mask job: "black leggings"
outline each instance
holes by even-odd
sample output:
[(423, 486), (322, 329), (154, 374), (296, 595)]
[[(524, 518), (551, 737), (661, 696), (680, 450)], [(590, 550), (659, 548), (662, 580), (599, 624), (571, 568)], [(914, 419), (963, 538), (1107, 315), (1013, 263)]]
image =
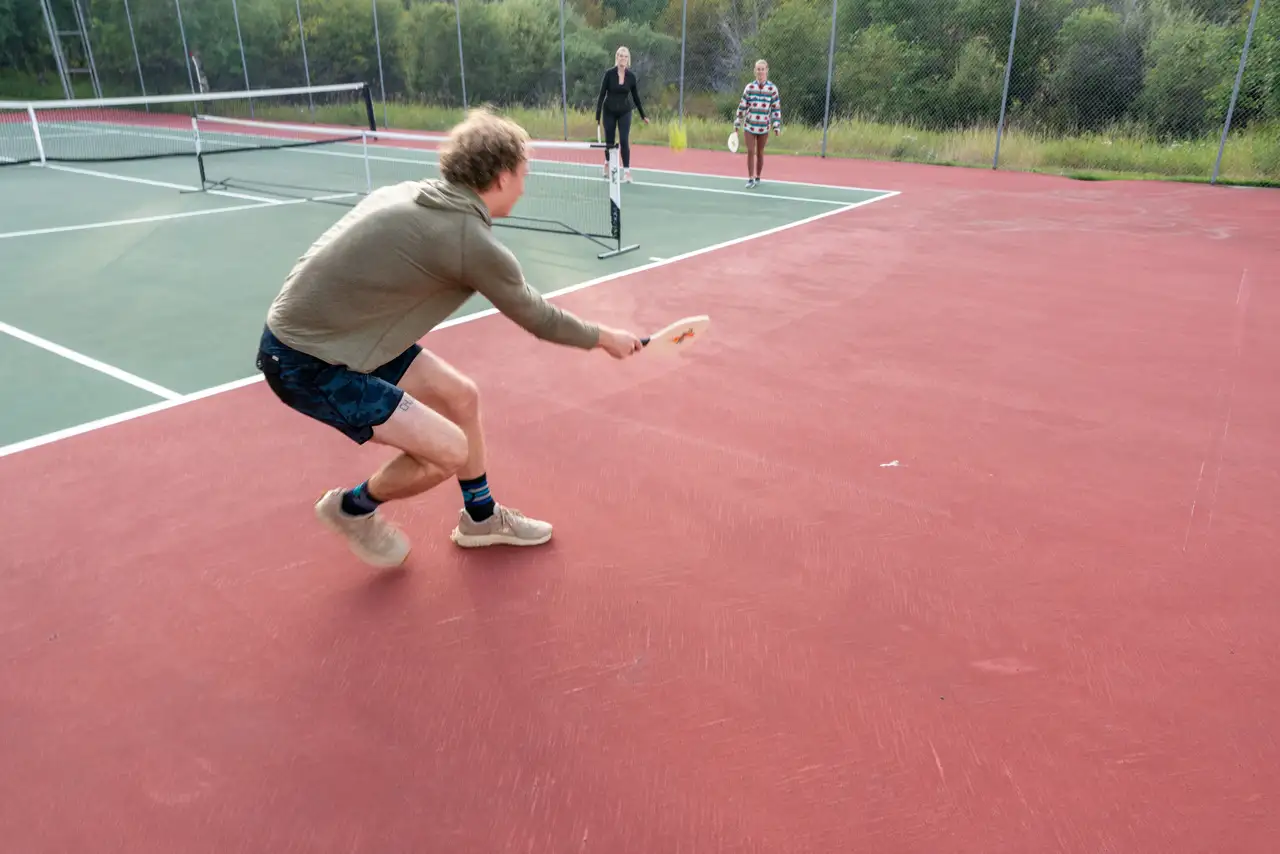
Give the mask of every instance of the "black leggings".
[[(618, 115), (605, 108), (602, 112), (603, 126), (606, 144), (612, 149), (615, 139), (615, 129), (620, 139), (621, 160), (624, 168), (630, 168), (630, 156), (629, 133), (631, 121), (631, 110)], [(608, 148), (605, 152), (606, 164), (608, 161)]]

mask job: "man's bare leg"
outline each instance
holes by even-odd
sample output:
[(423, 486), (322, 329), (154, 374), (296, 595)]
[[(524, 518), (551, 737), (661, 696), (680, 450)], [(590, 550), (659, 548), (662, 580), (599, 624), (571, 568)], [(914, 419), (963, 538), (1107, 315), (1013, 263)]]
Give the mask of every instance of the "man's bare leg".
[(410, 548), (408, 537), (376, 511), (386, 501), (406, 498), (424, 492), (450, 477), (468, 459), (466, 436), (459, 427), (415, 399), (412, 394), (405, 392), (399, 404), (386, 421), (374, 427), (372, 441), (398, 449), (399, 453), (364, 483), (352, 490), (332, 489), (316, 504), (316, 515), (332, 530), (346, 537), (353, 552), (364, 561), (376, 566), (397, 566), (405, 560)]
[(459, 480), (471, 480), (484, 475), (486, 468), (486, 448), (480, 409), (479, 391), (472, 381), (447, 362), (429, 351), (424, 350), (416, 357), (400, 383), (400, 387), (430, 408), (442, 414), (463, 431), (467, 445), (467, 460), (455, 470)]
[[(408, 538), (374, 513), (381, 504), (423, 493), (456, 475), (465, 503), (451, 538), (462, 547), (496, 545), (538, 545), (551, 537), (552, 526), (497, 503), (489, 492), (486, 470), (486, 451), (478, 392), (474, 383), (442, 359), (425, 350), (416, 357), (398, 383), (405, 396), (389, 420), (373, 428), (373, 441), (401, 451), (363, 484), (348, 492), (335, 489), (336, 499), (326, 495), (327, 501), (347, 501), (328, 510), (334, 526), (354, 527), (346, 520), (368, 518), (367, 533), (347, 533), (354, 551), (368, 562), (385, 566), (402, 561), (408, 552)], [(362, 537), (375, 542), (363, 551), (355, 541)]]
[[(462, 431), (466, 444), (466, 459), (453, 469), (462, 492), (464, 507), (451, 537), (458, 546), (473, 547), (499, 544), (516, 545), (538, 545), (550, 539), (553, 530), (550, 524), (524, 516), (520, 511), (501, 505), (491, 495), (487, 478), (487, 454), (479, 392), (474, 382), (440, 357), (425, 350), (415, 359), (401, 381), (400, 386), (429, 407), (441, 413)], [(375, 494), (379, 488), (370, 482)]]

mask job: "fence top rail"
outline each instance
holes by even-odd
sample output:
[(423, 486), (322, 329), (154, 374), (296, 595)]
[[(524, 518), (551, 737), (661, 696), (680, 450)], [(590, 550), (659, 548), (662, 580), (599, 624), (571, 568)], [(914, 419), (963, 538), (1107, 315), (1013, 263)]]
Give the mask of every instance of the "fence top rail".
[(170, 95), (23, 101), (0, 100), (0, 109), (13, 110), (86, 109), (108, 107), (134, 106), (143, 107), (149, 105), (199, 103), (230, 100), (245, 100), (343, 92), (356, 92), (367, 88), (367, 83), (347, 83), (297, 87), (180, 94)]

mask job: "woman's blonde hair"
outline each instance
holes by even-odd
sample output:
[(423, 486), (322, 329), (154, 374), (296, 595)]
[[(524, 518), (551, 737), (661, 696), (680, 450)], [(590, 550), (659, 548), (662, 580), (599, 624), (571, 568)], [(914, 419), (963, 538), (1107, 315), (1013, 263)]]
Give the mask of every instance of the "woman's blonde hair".
[(452, 129), (440, 152), (440, 170), (445, 180), (483, 192), (489, 189), (500, 174), (515, 171), (527, 158), (528, 133), (517, 123), (495, 113), (488, 105), (468, 111), (466, 119)]
[(626, 52), (626, 60), (628, 67), (630, 66), (631, 58), (630, 52), (628, 47), (624, 45), (620, 45), (615, 51), (615, 61), (619, 52)]

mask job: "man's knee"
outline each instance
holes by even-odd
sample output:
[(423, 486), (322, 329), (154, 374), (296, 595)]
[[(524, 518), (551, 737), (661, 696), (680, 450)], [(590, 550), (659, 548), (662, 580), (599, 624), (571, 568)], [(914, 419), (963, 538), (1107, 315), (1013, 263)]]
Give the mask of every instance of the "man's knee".
[(452, 414), (457, 421), (464, 422), (472, 421), (478, 416), (480, 408), (479, 391), (478, 386), (469, 377), (459, 376), (448, 391), (446, 402)]
[(397, 448), (420, 462), (438, 467), (450, 474), (465, 465), (469, 456), (469, 444), (465, 433), (457, 424), (416, 400), (412, 394), (404, 392), (392, 414), (384, 422), (373, 428), (373, 438), (377, 441)]
[(460, 428), (450, 432), (446, 440), (441, 443), (438, 451), (435, 455), (435, 459), (427, 460), (438, 466), (448, 474), (452, 474), (465, 465), (469, 457), (469, 444), (465, 434)]
[(455, 423), (465, 423), (475, 418), (479, 411), (479, 392), (475, 383), (452, 366), (433, 354), (424, 350), (419, 355), (399, 382), (399, 386), (414, 397), (437, 409)]

